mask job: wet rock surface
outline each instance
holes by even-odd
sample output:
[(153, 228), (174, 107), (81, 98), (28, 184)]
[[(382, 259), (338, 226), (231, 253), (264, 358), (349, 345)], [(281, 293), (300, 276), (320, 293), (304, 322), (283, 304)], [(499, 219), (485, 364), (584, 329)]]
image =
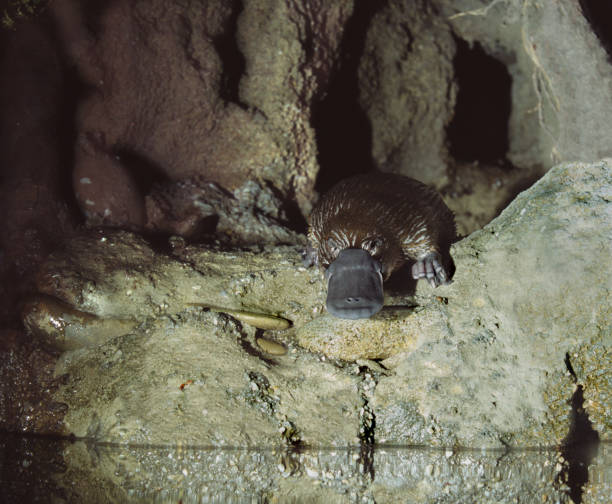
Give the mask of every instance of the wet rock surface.
[[(285, 444), (344, 446), (359, 443), (359, 414), (364, 402), (358, 392), (361, 379), (357, 370), (351, 373), (291, 346), (287, 355), (272, 356), (256, 350), (253, 333), (234, 320), (221, 314), (195, 311), (158, 319), (138, 332), (117, 338), (95, 349), (63, 355), (57, 373), (68, 374), (78, 387), (69, 386), (60, 391), (61, 401), (74, 405), (65, 418), (66, 429), (78, 436), (113, 442), (125, 443), (244, 447), (249, 446), (279, 446)], [(132, 379), (138, 375), (141, 386), (135, 386)]]
[(0, 432), (14, 432), (35, 433), (39, 435), (55, 435), (64, 431), (62, 421), (67, 408), (66, 404), (54, 400), (53, 395), (62, 382), (62, 378), (54, 375), (57, 357), (46, 351), (37, 344), (25, 338), (21, 331), (0, 330), (0, 382), (1, 386), (0, 401)]
[(177, 314), (192, 306), (209, 307), (217, 309), (240, 310), (282, 317), (299, 325), (320, 310), (324, 295), (323, 275), (316, 269), (307, 269), (301, 266), (300, 246), (293, 246), (232, 250), (203, 246), (186, 246), (181, 240), (173, 251), (171, 246), (157, 253), (146, 240), (132, 233), (111, 231), (83, 235), (68, 242), (62, 251), (52, 254), (38, 274), (37, 285), (40, 292), (57, 298), (80, 310), (99, 317), (145, 319), (149, 317)]
[[(120, 231), (75, 239), (49, 260), (39, 275), (39, 289), (98, 319), (132, 319), (135, 325), (122, 333), (111, 330), (94, 346), (63, 354), (56, 371), (65, 381), (53, 400), (67, 405), (65, 432), (112, 442), (215, 444), (225, 446), (291, 444), (347, 446), (362, 442), (481, 447), (561, 445), (571, 428), (571, 399), (578, 384), (584, 391), (584, 408), (603, 441), (610, 438), (610, 385), (606, 372), (610, 339), (610, 268), (600, 268), (610, 262), (610, 160), (590, 164), (559, 164), (487, 226), (452, 247), (456, 269), (453, 284), (435, 289), (417, 283), (416, 295), (387, 295), (387, 307), (369, 321), (342, 321), (323, 313), (325, 288), (321, 271), (301, 267), (298, 247), (224, 251), (204, 246), (184, 246), (166, 254), (156, 253), (145, 240)], [(267, 352), (265, 339), (287, 350)]]

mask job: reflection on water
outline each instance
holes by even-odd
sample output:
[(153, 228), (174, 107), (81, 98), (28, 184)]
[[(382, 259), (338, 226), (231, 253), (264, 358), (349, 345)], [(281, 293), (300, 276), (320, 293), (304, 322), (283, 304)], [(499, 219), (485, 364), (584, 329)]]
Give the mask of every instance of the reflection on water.
[(343, 449), (261, 450), (107, 445), (84, 441), (54, 440), (6, 435), (0, 438), (2, 453), (0, 461), (2, 502), (136, 502), (229, 503), (274, 502), (376, 503), (415, 502), (448, 503), (502, 503), (511, 502), (558, 503), (572, 502), (569, 496), (591, 503), (608, 503), (612, 492), (612, 444), (600, 444), (588, 470), (588, 482), (577, 489), (570, 489), (567, 484), (571, 468), (558, 450), (517, 450), (507, 451), (439, 450), (410, 447), (386, 447)]

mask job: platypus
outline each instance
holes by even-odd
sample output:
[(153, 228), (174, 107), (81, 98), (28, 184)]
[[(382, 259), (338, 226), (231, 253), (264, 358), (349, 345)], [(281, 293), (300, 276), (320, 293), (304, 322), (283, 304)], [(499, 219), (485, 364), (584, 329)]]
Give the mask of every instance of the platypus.
[(434, 189), (412, 178), (395, 174), (375, 172), (349, 178), (340, 182), (322, 197), (311, 213), (308, 237), (310, 244), (305, 261), (324, 267), (328, 286), (326, 306), (331, 315), (348, 319), (369, 318), (383, 307), (383, 282), (407, 262), (412, 262), (412, 275), (414, 279), (426, 278), (433, 287), (449, 282), (449, 276), (443, 255), (448, 253), (450, 243), (456, 239), (456, 229), (454, 215)]

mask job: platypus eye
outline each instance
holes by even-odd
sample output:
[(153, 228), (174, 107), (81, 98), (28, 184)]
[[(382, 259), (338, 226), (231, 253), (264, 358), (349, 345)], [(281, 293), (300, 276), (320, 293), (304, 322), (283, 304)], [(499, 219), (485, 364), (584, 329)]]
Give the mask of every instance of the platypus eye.
[(383, 244), (383, 240), (379, 238), (372, 238), (374, 239), (369, 239), (364, 241), (362, 244), (362, 248), (370, 253), (370, 254), (375, 255), (381, 248)]
[(334, 257), (338, 255), (340, 251), (340, 246), (336, 243), (334, 239), (330, 238), (326, 239), (326, 244), (329, 251)]

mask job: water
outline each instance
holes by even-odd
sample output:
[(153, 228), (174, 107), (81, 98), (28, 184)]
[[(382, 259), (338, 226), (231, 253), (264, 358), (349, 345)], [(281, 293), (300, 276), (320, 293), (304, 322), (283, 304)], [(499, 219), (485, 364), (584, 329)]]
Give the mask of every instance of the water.
[(392, 503), (401, 502), (456, 503), (567, 503), (571, 502), (610, 503), (612, 495), (612, 444), (601, 444), (585, 455), (583, 450), (454, 450), (384, 446), (341, 449), (227, 449), (196, 447), (111, 445), (87, 441), (4, 435), (0, 439), (1, 496), (3, 502), (99, 502), (250, 503), (318, 502), (325, 503)]

